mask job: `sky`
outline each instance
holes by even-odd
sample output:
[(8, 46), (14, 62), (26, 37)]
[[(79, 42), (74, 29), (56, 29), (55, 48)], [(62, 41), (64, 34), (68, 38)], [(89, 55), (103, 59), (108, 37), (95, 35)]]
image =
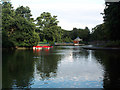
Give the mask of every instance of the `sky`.
[(14, 8), (16, 9), (18, 7), (23, 5), (24, 6), (28, 6), (30, 9), (33, 16), (32, 17), (36, 19), (41, 13), (46, 12), (50, 12), (52, 16), (55, 15), (57, 16), (57, 21), (58, 19), (59, 23), (58, 25), (62, 27), (60, 28), (67, 30), (71, 30), (76, 27), (76, 28), (80, 28), (84, 29), (86, 26), (90, 29), (94, 28), (97, 25), (103, 23), (103, 16), (99, 13), (103, 13), (103, 11), (105, 7), (105, 0), (11, 0), (11, 2)]

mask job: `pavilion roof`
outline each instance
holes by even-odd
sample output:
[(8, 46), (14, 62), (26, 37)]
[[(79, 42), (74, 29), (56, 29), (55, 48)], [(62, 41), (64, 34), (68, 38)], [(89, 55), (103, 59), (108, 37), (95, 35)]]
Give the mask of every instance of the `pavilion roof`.
[(78, 37), (73, 41), (80, 41), (82, 40)]

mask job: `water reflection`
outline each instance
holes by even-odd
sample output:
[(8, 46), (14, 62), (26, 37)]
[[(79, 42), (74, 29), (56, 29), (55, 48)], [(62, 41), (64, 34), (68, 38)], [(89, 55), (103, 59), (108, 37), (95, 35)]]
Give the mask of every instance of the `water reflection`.
[(46, 49), (38, 50), (32, 51), (34, 50), (27, 50), (7, 51), (3, 51), (3, 88), (30, 88), (80, 88), (96, 88), (119, 87), (120, 85), (120, 69), (119, 71), (120, 65), (120, 53), (118, 52), (108, 51), (110, 52), (105, 51), (87, 50), (82, 49), (80, 46), (61, 46), (59, 47), (55, 47), (51, 49)]
[(49, 50), (46, 49), (42, 52), (41, 52), (39, 57), (36, 61), (36, 65), (37, 73), (35, 74), (39, 74), (42, 80), (48, 79), (52, 77), (55, 77), (57, 75), (56, 71), (57, 73), (57, 69), (58, 61), (59, 61), (61, 56), (59, 55), (52, 54), (51, 50), (47, 49)]
[[(88, 87), (89, 88), (91, 87), (98, 88), (102, 87), (103, 73), (103, 69), (101, 64), (97, 61), (96, 60), (92, 54), (93, 52), (89, 50), (88, 51), (83, 49), (80, 47), (74, 47), (72, 46), (64, 47), (65, 46), (61, 47), (54, 48), (54, 50), (50, 50), (47, 54), (43, 49), (42, 52), (39, 52), (40, 57), (36, 59), (36, 61), (35, 68), (36, 66), (34, 77), (34, 85), (32, 85), (32, 87), (47, 88), (56, 88), (54, 87), (61, 88), (70, 88), (74, 87), (75, 88), (84, 88)], [(38, 57), (37, 55), (36, 57)]]
[(105, 68), (104, 81), (103, 87), (106, 88), (120, 88), (120, 55), (119, 51), (97, 51), (94, 53), (96, 58), (99, 60), (101, 64), (103, 64)]
[[(74, 85), (68, 86), (71, 87), (75, 87), (84, 88), (88, 87), (89, 88), (91, 87), (98, 88), (102, 87), (103, 71), (103, 69), (100, 63), (95, 60), (93, 55), (91, 55), (92, 53), (91, 51), (87, 51), (83, 52), (85, 51), (83, 50), (79, 47), (77, 48), (75, 47), (71, 49), (65, 49), (67, 55), (63, 55), (65, 56), (61, 58), (61, 63), (59, 64), (58, 71), (59, 71), (57, 76), (57, 80), (58, 80), (63, 83), (67, 81), (71, 82)], [(64, 86), (65, 87), (67, 87), (67, 86), (68, 85)]]
[(3, 63), (2, 61), (3, 65), (2, 63), (3, 67), (2, 69), (3, 77), (2, 84), (3, 86), (1, 87), (6, 88), (10, 88), (14, 87), (12, 88), (17, 87), (22, 88), (26, 87), (28, 88), (30, 87), (32, 83), (30, 82), (33, 80), (33, 76), (34, 68), (33, 69), (34, 62), (32, 58), (33, 58), (32, 52), (30, 51), (3, 51)]

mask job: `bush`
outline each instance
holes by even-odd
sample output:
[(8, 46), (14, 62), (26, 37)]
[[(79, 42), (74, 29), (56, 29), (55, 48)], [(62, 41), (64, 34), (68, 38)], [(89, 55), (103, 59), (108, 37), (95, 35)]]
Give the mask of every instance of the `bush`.
[(55, 43), (51, 41), (49, 42), (50, 46), (53, 46), (54, 44)]

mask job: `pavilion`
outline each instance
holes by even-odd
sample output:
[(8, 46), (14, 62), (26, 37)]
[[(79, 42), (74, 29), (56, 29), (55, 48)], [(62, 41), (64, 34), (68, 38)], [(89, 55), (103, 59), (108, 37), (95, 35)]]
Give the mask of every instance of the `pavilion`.
[(79, 42), (83, 40), (78, 37), (76, 39), (75, 38), (73, 42), (75, 46), (76, 45), (79, 45)]

